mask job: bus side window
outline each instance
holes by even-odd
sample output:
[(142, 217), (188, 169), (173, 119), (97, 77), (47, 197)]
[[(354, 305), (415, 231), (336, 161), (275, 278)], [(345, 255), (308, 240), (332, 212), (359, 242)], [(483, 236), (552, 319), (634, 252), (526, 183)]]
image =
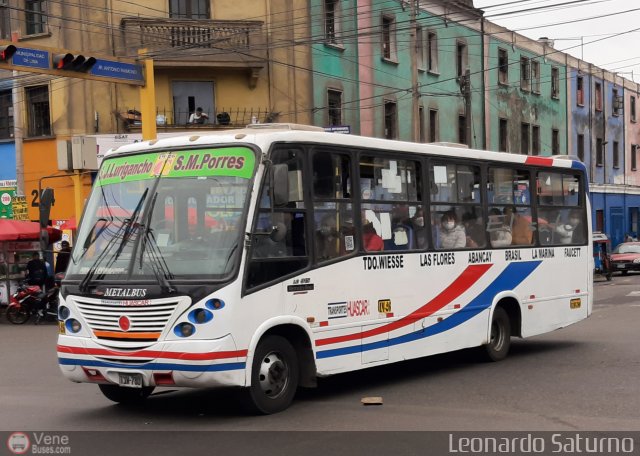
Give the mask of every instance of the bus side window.
[(354, 253), (356, 243), (354, 225), (351, 184), (353, 180), (351, 176), (351, 160), (348, 155), (322, 150), (314, 151), (312, 162), (313, 170), (314, 238), (314, 245), (316, 262), (323, 262), (333, 260)]

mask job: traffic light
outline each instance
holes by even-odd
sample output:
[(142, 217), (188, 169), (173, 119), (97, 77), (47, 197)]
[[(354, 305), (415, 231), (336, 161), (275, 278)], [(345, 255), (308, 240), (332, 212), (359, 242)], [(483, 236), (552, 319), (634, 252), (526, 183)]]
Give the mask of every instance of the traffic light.
[(72, 71), (88, 73), (96, 63), (96, 59), (93, 57), (86, 58), (82, 55), (76, 55), (69, 53), (64, 54), (58, 54), (53, 56), (52, 65), (54, 69)]
[(17, 49), (14, 45), (7, 45), (3, 46), (0, 46), (0, 62), (8, 62), (12, 57), (15, 53)]

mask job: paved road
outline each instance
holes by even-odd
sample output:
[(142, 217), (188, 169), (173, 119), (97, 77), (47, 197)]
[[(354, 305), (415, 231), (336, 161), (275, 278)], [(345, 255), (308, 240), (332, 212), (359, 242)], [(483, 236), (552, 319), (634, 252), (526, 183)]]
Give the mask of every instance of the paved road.
[[(71, 384), (59, 374), (55, 356), (56, 326), (52, 324), (15, 326), (0, 322), (0, 345), (2, 360), (0, 375), (0, 430), (45, 430), (56, 431), (87, 430), (218, 430), (445, 430), (450, 431), (479, 430), (549, 430), (564, 431), (587, 430), (640, 430), (640, 274), (596, 282), (596, 305), (592, 318), (571, 327), (524, 341), (515, 340), (509, 358), (501, 363), (478, 363), (471, 352), (464, 351), (323, 379), (317, 389), (302, 392), (289, 411), (273, 416), (251, 417), (240, 414), (229, 391), (163, 390), (154, 395), (143, 408), (127, 408), (114, 405), (104, 398), (92, 384)], [(359, 403), (362, 396), (383, 396), (385, 405), (364, 407)]]

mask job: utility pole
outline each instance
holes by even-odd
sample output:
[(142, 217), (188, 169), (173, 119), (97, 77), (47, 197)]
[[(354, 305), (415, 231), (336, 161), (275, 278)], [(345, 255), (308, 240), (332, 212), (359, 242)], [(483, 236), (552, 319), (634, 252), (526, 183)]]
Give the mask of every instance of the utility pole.
[(419, 0), (410, 0), (410, 43), (411, 63), (412, 85), (412, 139), (415, 143), (420, 141), (420, 130), (421, 128), (419, 114), (419, 106), (420, 96), (418, 84), (417, 51), (418, 53), (417, 36), (417, 4)]

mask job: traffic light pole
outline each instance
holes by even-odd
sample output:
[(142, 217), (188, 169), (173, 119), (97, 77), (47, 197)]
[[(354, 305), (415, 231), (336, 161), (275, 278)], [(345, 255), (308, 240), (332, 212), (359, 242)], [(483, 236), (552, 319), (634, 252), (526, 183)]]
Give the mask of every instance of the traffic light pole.
[[(141, 117), (142, 127), (142, 134), (143, 140), (154, 140), (157, 138), (156, 117), (155, 85), (154, 78), (154, 64), (152, 59), (144, 59), (145, 85), (140, 88)], [(148, 50), (142, 49), (138, 51), (138, 56), (143, 56)]]

